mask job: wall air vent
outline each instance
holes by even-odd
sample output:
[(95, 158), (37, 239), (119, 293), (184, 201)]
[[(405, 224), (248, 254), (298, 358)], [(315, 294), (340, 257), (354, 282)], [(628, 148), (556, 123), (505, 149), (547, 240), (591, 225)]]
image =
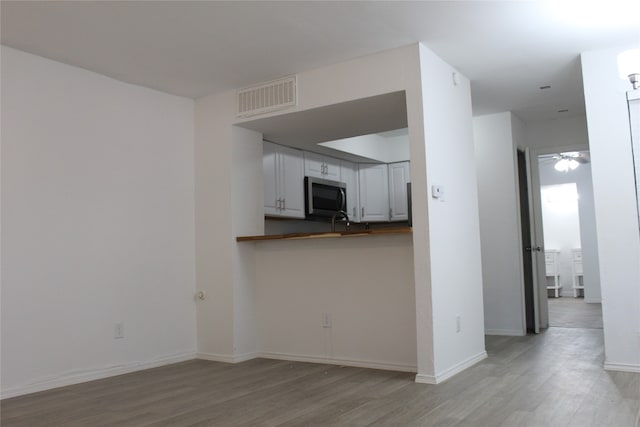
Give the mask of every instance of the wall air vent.
[(248, 117), (269, 112), (274, 111), (296, 105), (297, 101), (296, 88), (296, 76), (290, 76), (284, 78), (244, 88), (237, 91), (237, 117)]

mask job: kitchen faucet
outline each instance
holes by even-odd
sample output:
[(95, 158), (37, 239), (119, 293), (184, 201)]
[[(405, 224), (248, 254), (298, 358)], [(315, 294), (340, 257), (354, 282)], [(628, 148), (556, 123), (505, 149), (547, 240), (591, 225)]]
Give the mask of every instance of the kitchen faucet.
[(335, 221), (337, 217), (345, 218), (346, 222), (346, 231), (350, 231), (350, 222), (348, 214), (343, 210), (341, 210), (332, 216), (331, 223), (331, 232), (335, 232)]

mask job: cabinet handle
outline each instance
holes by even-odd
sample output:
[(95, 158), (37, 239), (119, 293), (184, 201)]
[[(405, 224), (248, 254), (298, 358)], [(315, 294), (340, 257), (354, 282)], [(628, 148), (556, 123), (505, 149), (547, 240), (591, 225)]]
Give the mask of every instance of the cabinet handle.
[(281, 209), (281, 199), (276, 199), (276, 209)]
[(356, 215), (356, 208), (354, 205), (353, 210), (353, 216), (355, 219)]
[(282, 199), (282, 210), (286, 210), (286, 199)]
[(392, 214), (392, 208), (390, 208), (389, 211), (389, 219), (391, 219), (393, 215)]
[(364, 216), (365, 209), (363, 206), (361, 209), (361, 218), (365, 217)]

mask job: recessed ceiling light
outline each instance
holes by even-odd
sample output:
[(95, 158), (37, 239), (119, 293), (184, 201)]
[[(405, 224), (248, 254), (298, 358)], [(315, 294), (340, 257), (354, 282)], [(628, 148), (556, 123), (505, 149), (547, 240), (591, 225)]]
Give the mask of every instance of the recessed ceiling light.
[(542, 90), (550, 89), (552, 87), (549, 85), (542, 85), (544, 86), (540, 86), (539, 89)]

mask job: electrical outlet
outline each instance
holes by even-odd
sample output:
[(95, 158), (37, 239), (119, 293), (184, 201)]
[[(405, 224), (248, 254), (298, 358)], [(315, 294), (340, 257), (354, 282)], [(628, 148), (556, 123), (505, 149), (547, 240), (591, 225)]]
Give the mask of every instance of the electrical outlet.
[(461, 331), (461, 317), (462, 316), (458, 315), (456, 317), (456, 333), (462, 332)]
[(124, 338), (124, 324), (120, 322), (121, 323), (116, 323), (114, 326), (114, 339), (119, 339)]
[(323, 313), (322, 318), (322, 327), (325, 328), (331, 328), (332, 326), (331, 314)]

